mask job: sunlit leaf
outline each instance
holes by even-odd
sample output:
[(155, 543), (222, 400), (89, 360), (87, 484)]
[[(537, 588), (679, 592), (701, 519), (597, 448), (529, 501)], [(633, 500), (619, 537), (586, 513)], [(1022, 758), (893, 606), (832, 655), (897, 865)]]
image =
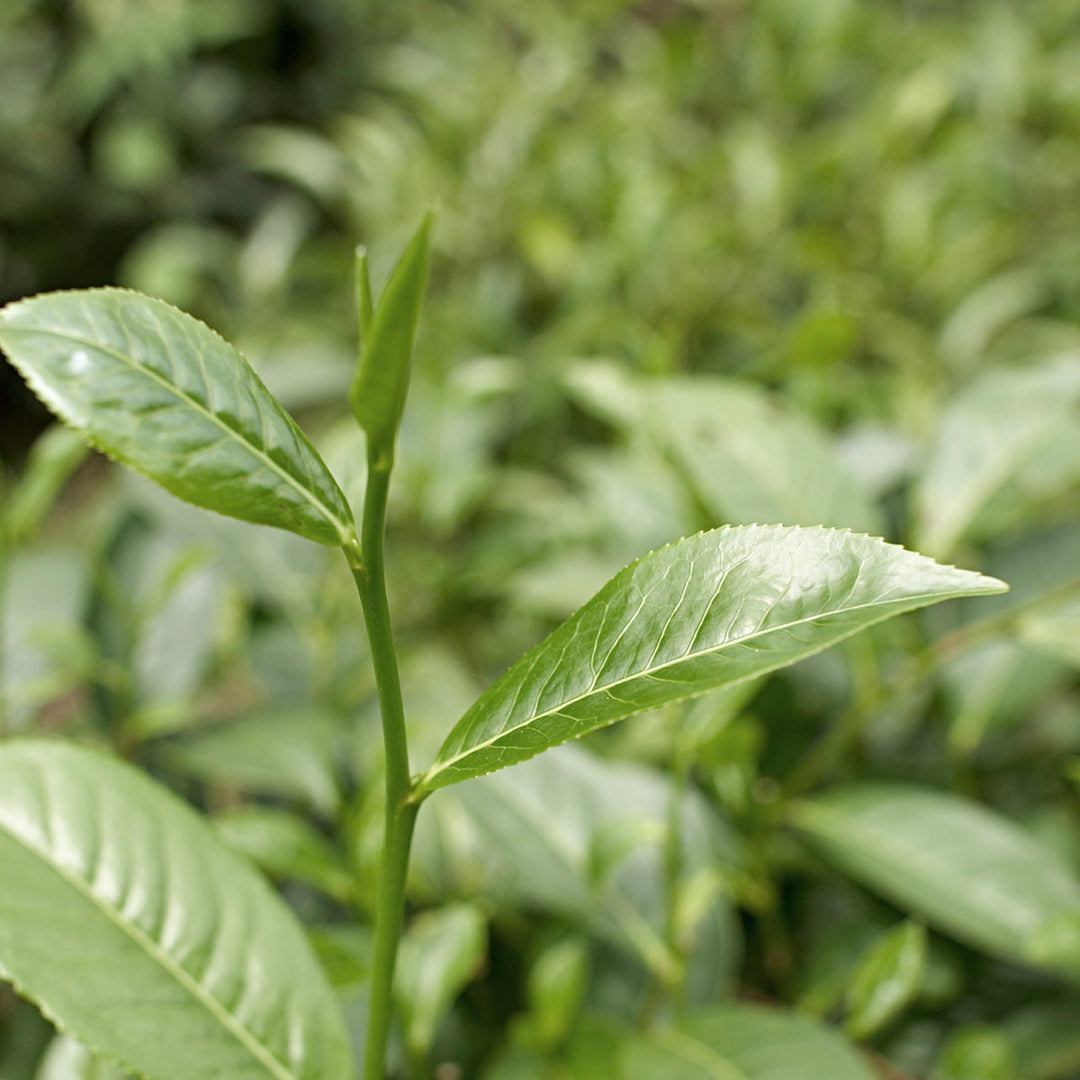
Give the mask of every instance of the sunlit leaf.
[(9, 305), (0, 312), (0, 346), (37, 394), (53, 411), (107, 454), (141, 472), (187, 502), (244, 520), (277, 526), (330, 546), (348, 542), (353, 532), (351, 513), (345, 498), (310, 442), (233, 347), (196, 319), (159, 300), (121, 289), (108, 288), (46, 294)]
[(198, 815), (130, 766), (71, 744), (22, 739), (0, 747), (0, 973), (65, 1030), (94, 1050), (153, 1080), (215, 1080), (223, 1075), (254, 1080), (347, 1080), (350, 1068), (342, 1021), (332, 993), (295, 918), (248, 864), (230, 853)]
[(1006, 587), (997, 581), (950, 567), (876, 539), (823, 528), (745, 526), (702, 533), (647, 555), (618, 574), (571, 618), (496, 681), (458, 722), (420, 783), (419, 794), (520, 762), (550, 747), (640, 711), (758, 676), (811, 655), (887, 617), (953, 597), (1000, 592)]
[(897, 1018), (918, 994), (923, 977), (927, 958), (927, 934), (922, 924), (908, 921), (884, 934), (864, 953), (852, 974), (846, 1001), (848, 1012), (844, 1028), (851, 1037), (860, 1039), (869, 1038)]

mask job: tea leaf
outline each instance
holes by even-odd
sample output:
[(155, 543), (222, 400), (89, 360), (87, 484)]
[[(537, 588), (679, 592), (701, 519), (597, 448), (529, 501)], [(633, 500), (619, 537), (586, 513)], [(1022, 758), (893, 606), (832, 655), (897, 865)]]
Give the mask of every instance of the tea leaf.
[(812, 654), (890, 616), (953, 597), (1003, 591), (1006, 587), (996, 580), (946, 566), (877, 539), (816, 527), (744, 526), (701, 533), (650, 554), (620, 572), (566, 622), (499, 678), (461, 718), (417, 788), (418, 795), (525, 760), (544, 750), (645, 709), (753, 678)]
[(1002, 816), (947, 793), (897, 784), (865, 783), (832, 791), (792, 807), (794, 824), (829, 862), (907, 911), (920, 915), (949, 936), (1007, 960), (1033, 963), (1043, 958), (1033, 955), (1043, 931), (1064, 914), (1080, 914), (1080, 878), (1058, 855)]
[(350, 407), (368, 437), (370, 445), (381, 453), (391, 455), (406, 399), (413, 347), (427, 275), (429, 236), (433, 215), (428, 212), (395, 267), (372, 314), (366, 256), (358, 256), (357, 277), (358, 316), (363, 336), (359, 361), (349, 394)]
[(752, 1005), (733, 1004), (709, 1007), (693, 1014), (677, 1028), (641, 1036), (626, 1055), (621, 1080), (642, 1080), (659, 1076), (680, 1080), (806, 1080), (872, 1080), (873, 1074), (850, 1045), (824, 1026), (792, 1012)]
[(133, 768), (83, 748), (39, 740), (17, 740), (0, 747), (0, 953), (0, 974), (39, 1005), (47, 1017), (95, 1051), (152, 1080), (214, 1080), (224, 1075), (245, 1080), (346, 1080), (351, 1075), (344, 1029), (334, 996), (293, 916), (250, 865), (230, 853), (198, 815)]
[(203, 323), (163, 302), (123, 289), (109, 288), (46, 294), (12, 304), (0, 310), (0, 346), (45, 404), (98, 448), (193, 504), (247, 521), (276, 526), (327, 545), (345, 544), (354, 533), (349, 505), (316, 450), (238, 352)]

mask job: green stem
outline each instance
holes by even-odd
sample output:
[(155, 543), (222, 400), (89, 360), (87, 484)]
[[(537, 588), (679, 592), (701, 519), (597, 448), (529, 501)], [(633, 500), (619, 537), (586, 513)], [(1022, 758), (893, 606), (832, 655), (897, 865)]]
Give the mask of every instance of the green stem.
[(361, 601), (370, 644), (383, 727), (385, 762), (385, 838), (375, 911), (375, 948), (363, 1080), (384, 1080), (386, 1050), (393, 1008), (392, 989), (395, 962), (403, 918), (409, 853), (418, 804), (408, 802), (411, 791), (407, 743), (401, 689), (385, 587), (383, 556), (383, 539), (391, 463), (385, 456), (371, 453), (368, 462), (368, 483), (364, 504), (359, 550), (345, 549)]

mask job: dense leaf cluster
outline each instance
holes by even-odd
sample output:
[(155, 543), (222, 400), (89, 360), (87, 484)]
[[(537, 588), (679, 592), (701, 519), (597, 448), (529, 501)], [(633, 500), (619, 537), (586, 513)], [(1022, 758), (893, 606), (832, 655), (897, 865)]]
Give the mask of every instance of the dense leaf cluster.
[[(223, 332), (249, 360), (173, 308), (118, 290), (13, 304), (0, 322), (0, 344), (24, 369), (54, 407), (100, 447), (189, 500), (302, 536), (193, 511), (54, 428), (35, 441), (6, 368), (0, 403), (0, 723), (12, 742), (0, 748), (0, 970), (26, 997), (0, 988), (0, 1076), (12, 1080), (115, 1075), (114, 1058), (139, 1072), (343, 1077), (364, 1052), (382, 816), (383, 767), (372, 662), (347, 570), (327, 546), (349, 541), (365, 497), (363, 426), (397, 458), (387, 524), (389, 580), (419, 812), (396, 981), (392, 1075), (552, 1080), (679, 1078), (1069, 1080), (1079, 1075), (1080, 785), (1080, 147), (1080, 27), (1073, 3), (656, 2), (162, 3), (21, 1), (0, 11), (0, 291), (6, 301), (46, 289), (122, 284), (182, 306)], [(431, 279), (396, 456), (407, 369), (354, 371), (357, 325), (347, 286), (358, 238), (370, 248), (375, 284), (431, 199), (440, 199)], [(186, 1026), (129, 1024), (122, 1047), (96, 1032), (93, 1008), (175, 998)], [(1012, 591), (880, 620), (983, 586), (860, 533), (1008, 581)], [(407, 343), (410, 313), (380, 322), (368, 301), (361, 337)], [(66, 951), (79, 971), (37, 986)], [(291, 912), (249, 870), (252, 860), (276, 883)], [(251, 960), (272, 939), (282, 969)], [(94, 958), (124, 955), (120, 981)], [(590, 729), (582, 743), (531, 754)], [(141, 352), (148, 331), (169, 347)]]

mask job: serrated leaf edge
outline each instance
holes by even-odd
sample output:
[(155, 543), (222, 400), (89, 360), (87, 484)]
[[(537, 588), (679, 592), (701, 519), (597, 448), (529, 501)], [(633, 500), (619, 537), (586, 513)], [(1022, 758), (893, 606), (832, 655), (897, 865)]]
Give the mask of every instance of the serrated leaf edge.
[[(217, 1019), (239, 1042), (279, 1080), (298, 1080), (297, 1075), (282, 1062), (205, 988), (164, 950), (137, 926), (123, 920), (118, 912), (104, 901), (84, 882), (42, 851), (34, 847), (4, 826), (0, 825), (5, 835), (29, 854), (44, 863), (154, 960)], [(9, 971), (0, 956), (0, 973), (24, 996), (34, 1001), (59, 1031), (69, 1031), (48, 1002), (34, 994)], [(94, 1053), (117, 1061), (125, 1069), (136, 1071), (130, 1063), (124, 1062), (94, 1045), (82, 1035), (70, 1032)]]
[[(636, 559), (614, 575), (609, 582), (631, 570), (645, 560), (670, 549), (690, 539), (734, 531), (758, 530), (795, 532), (823, 532), (846, 535), (875, 542), (882, 548), (903, 552), (907, 555), (923, 559), (941, 568), (971, 575), (984, 583), (975, 594), (1003, 592), (1009, 590), (1006, 583), (974, 571), (966, 571), (951, 564), (939, 563), (927, 556), (868, 534), (854, 532), (850, 529), (824, 526), (750, 525), (728, 525), (683, 537)], [(597, 692), (594, 684), (587, 692), (562, 702), (559, 708), (534, 714), (521, 723), (501, 731), (491, 738), (445, 761), (437, 760), (420, 778), (414, 790), (413, 798), (419, 800), (438, 788), (454, 782), (449, 780), (433, 784), (432, 780), (480, 750), (488, 749), (507, 736), (537, 721), (553, 715)], [(757, 678), (820, 652), (888, 618), (890, 613), (885, 611), (881, 618), (857, 628), (818, 647), (812, 647), (791, 658), (784, 659), (775, 665), (725, 683), (725, 687), (735, 686), (752, 678)], [(751, 640), (759, 634), (755, 633), (732, 639), (719, 647), (687, 653), (649, 670), (649, 674)], [(966, 590), (953, 593), (932, 592), (906, 595), (902, 601), (913, 605), (906, 610), (918, 609), (920, 600), (937, 597), (942, 600), (972, 594)], [(836, 612), (827, 612), (771, 628), (766, 632), (771, 634), (826, 617)], [(580, 733), (576, 738), (648, 710), (651, 706), (643, 706)], [(710, 687), (671, 699), (670, 704), (699, 697), (715, 688)], [(547, 636), (510, 667), (507, 672), (539, 651), (547, 642)], [(604, 685), (601, 689), (606, 691), (642, 677), (639, 671), (624, 679)], [(839, 609), (846, 613), (877, 607), (880, 603), (870, 603)], [(500, 770), (498, 765), (479, 773), (469, 773), (468, 780)]]
[[(354, 523), (344, 521), (309, 488), (288, 473), (265, 452), (245, 438), (242, 433), (224, 423), (219, 416), (175, 385), (132, 359), (100, 343), (50, 329), (33, 329), (6, 325), (8, 332), (50, 334), (61, 339), (98, 350), (137, 370), (166, 389), (214, 424), (228, 437), (236, 439), (267, 467), (307, 500), (336, 529), (341, 544), (347, 544), (355, 531)], [(198, 318), (167, 302), (132, 289), (109, 286), (83, 290), (60, 290), (41, 293), (12, 302), (0, 309), (0, 319), (6, 323), (8, 314), (39, 299), (65, 296), (82, 297), (89, 293), (130, 296), (160, 304), (195, 323), (244, 360), (250, 373), (272, 401), (280, 405), (242, 353), (218, 332)], [(5, 355), (38, 397), (68, 426), (75, 430), (98, 451), (156, 483), (162, 483), (126, 457), (104, 447), (59, 405), (55, 396), (33, 371), (5, 351)], [(281, 413), (287, 423), (320, 460), (319, 455), (293, 417), (281, 406)], [(342, 504), (348, 506), (347, 501), (342, 494)]]

